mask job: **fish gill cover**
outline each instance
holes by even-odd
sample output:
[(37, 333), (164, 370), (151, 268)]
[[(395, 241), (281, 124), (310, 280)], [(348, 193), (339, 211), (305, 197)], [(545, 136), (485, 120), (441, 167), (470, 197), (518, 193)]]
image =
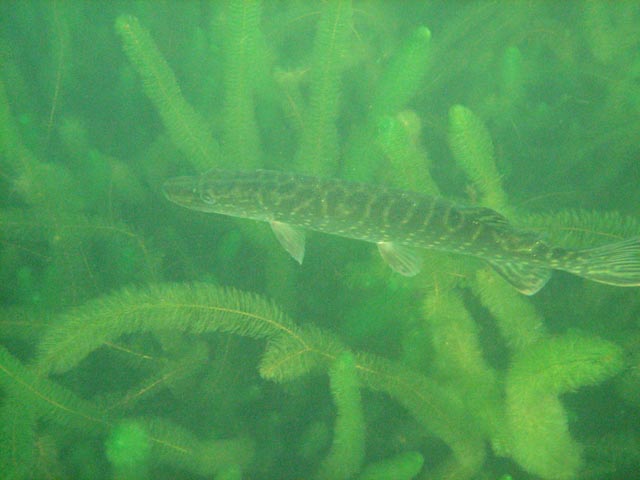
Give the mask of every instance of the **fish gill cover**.
[(514, 478), (579, 479), (633, 478), (640, 460), (640, 323), (640, 289), (609, 287), (559, 273), (536, 297), (523, 297), (485, 265), (470, 258), (424, 250), (421, 274), (407, 279), (387, 270), (368, 244), (318, 234), (309, 236), (304, 265), (292, 261), (262, 224), (180, 209), (163, 199), (162, 185), (168, 178), (217, 170), (265, 169), (364, 182), (448, 198), (458, 203), (496, 210), (517, 224), (564, 248), (586, 248), (640, 235), (638, 133), (640, 126), (640, 8), (636, 2), (388, 2), (384, 1), (270, 2), (231, 0), (222, 2), (1, 2), (0, 13), (0, 468), (3, 478), (434, 479)]

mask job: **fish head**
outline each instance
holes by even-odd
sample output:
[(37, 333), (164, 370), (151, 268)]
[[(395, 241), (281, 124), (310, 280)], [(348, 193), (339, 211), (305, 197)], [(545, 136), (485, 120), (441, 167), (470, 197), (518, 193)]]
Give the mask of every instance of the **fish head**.
[(262, 220), (268, 219), (263, 206), (262, 197), (264, 188), (255, 172), (248, 174), (223, 170), (213, 170), (199, 176), (193, 176), (177, 177), (166, 181), (163, 187), (164, 194), (167, 199), (181, 206), (194, 210)]
[(183, 207), (191, 209), (200, 210), (202, 202), (199, 191), (199, 177), (195, 176), (182, 176), (169, 179), (163, 185), (163, 192), (165, 197), (170, 201)]

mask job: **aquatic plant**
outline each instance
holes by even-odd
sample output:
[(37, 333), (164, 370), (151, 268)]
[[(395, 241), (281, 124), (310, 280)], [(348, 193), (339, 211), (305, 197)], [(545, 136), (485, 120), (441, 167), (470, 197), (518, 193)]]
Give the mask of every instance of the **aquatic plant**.
[[(437, 3), (407, 4), (409, 15), (400, 15), (389, 2), (264, 3), (233, 0), (174, 8), (164, 3), (99, 6), (71, 3), (0, 5), (0, 443), (0, 470), (5, 478), (170, 478), (466, 479), (532, 475), (542, 479), (611, 478), (634, 465), (640, 449), (637, 432), (625, 425), (637, 410), (638, 291), (590, 284), (558, 275), (538, 297), (525, 298), (479, 261), (426, 251), (426, 272), (412, 280), (395, 277), (362, 244), (323, 237), (312, 238), (303, 268), (291, 263), (265, 229), (252, 223), (177, 211), (162, 198), (159, 185), (169, 176), (219, 168), (275, 168), (384, 183), (500, 210), (519, 226), (541, 232), (558, 245), (582, 247), (640, 234), (635, 185), (622, 182), (632, 172), (637, 146), (629, 132), (638, 125), (633, 63), (636, 59), (638, 8), (629, 5), (469, 4), (455, 13)], [(609, 153), (606, 176), (596, 168), (605, 145)], [(590, 424), (592, 411), (610, 426)], [(613, 82), (601, 72), (616, 67)], [(630, 413), (618, 420), (621, 402)]]

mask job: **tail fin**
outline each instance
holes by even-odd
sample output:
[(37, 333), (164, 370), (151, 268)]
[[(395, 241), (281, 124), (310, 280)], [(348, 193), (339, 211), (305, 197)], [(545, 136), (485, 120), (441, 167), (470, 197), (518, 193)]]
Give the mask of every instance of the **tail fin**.
[(640, 237), (630, 239), (590, 249), (576, 251), (562, 266), (558, 268), (593, 281), (618, 286), (640, 286)]

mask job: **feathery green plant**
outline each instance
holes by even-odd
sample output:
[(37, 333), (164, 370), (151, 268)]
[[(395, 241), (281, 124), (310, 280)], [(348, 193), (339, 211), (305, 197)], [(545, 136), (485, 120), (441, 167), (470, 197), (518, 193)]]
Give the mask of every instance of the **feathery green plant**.
[(261, 166), (260, 149), (255, 113), (255, 95), (256, 83), (268, 72), (259, 70), (264, 54), (261, 48), (260, 22), (261, 18), (262, 2), (258, 0), (229, 0), (225, 2), (223, 11), (224, 19), (223, 51), (224, 57), (224, 148), (224, 162), (231, 168), (249, 169)]
[[(0, 451), (0, 467), (5, 478), (10, 479), (28, 478), (36, 468), (38, 455), (36, 427), (38, 420), (37, 410), (20, 396), (14, 396), (9, 393), (4, 395), (0, 409), (0, 437), (3, 447)], [(4, 375), (4, 363), (0, 375)]]
[(427, 74), (431, 58), (430, 53), (431, 33), (427, 27), (422, 26), (417, 28), (401, 46), (385, 67), (383, 74), (378, 83), (374, 100), (370, 113), (374, 119), (387, 115), (393, 115), (401, 111), (420, 89)]
[(575, 390), (582, 386), (596, 384), (620, 371), (623, 365), (621, 349), (614, 344), (594, 337), (586, 337), (568, 334), (543, 340), (517, 353), (509, 369), (506, 380), (506, 426), (510, 455), (528, 471), (544, 478), (561, 480), (575, 478), (582, 466), (581, 446), (572, 438), (568, 428), (567, 415), (558, 395)]
[(351, 353), (344, 351), (334, 362), (330, 369), (331, 389), (337, 411), (333, 442), (329, 453), (322, 463), (316, 477), (318, 479), (337, 480), (352, 478), (361, 468), (365, 451), (365, 423), (360, 396), (355, 359)]
[(502, 184), (502, 178), (496, 166), (493, 143), (489, 133), (482, 120), (469, 109), (461, 105), (454, 105), (449, 112), (450, 125), (449, 130), (449, 145), (458, 165), (462, 168), (481, 194), (482, 204), (503, 213), (507, 213), (508, 203)]
[[(410, 6), (411, 16), (398, 15), (393, 2), (268, 3), (232, 1), (174, 9), (164, 4), (136, 4), (121, 13), (121, 6), (81, 8), (71, 3), (0, 5), (0, 326), (0, 443), (0, 468), (11, 479), (96, 476), (97, 465), (105, 466), (104, 439), (113, 448), (129, 425), (142, 455), (135, 464), (182, 475), (236, 479), (244, 477), (308, 477), (319, 463), (318, 477), (372, 478), (497, 478), (506, 469), (486, 452), (486, 443), (530, 474), (549, 479), (594, 475), (594, 458), (581, 453), (596, 441), (582, 434), (575, 408), (595, 409), (598, 395), (575, 394), (570, 404), (561, 395), (608, 379), (622, 368), (620, 343), (628, 346), (635, 331), (634, 299), (623, 305), (615, 328), (589, 306), (615, 298), (606, 287), (577, 290), (559, 277), (554, 289), (532, 300), (519, 295), (492, 272), (467, 259), (426, 251), (428, 272), (403, 282), (357, 258), (346, 268), (326, 246), (299, 271), (252, 223), (244, 222), (231, 251), (220, 246), (220, 232), (229, 225), (204, 216), (165, 209), (158, 186), (174, 169), (257, 168), (263, 166), (354, 178), (430, 193), (444, 192), (496, 208), (524, 229), (535, 229), (560, 246), (583, 247), (640, 233), (633, 203), (613, 203), (633, 173), (635, 113), (639, 104), (635, 79), (637, 7), (599, 4), (570, 9), (538, 3), (468, 5), (454, 10), (434, 4)], [(582, 210), (534, 214), (527, 185), (537, 181), (543, 168), (546, 192), (581, 184), (581, 194), (624, 210), (622, 214)], [(159, 135), (153, 125), (120, 123), (123, 118), (144, 118), (130, 100), (132, 70), (167, 132)], [(313, 425), (333, 425), (333, 445), (322, 461), (318, 446), (312, 455), (296, 457), (299, 432), (314, 432)], [(359, 352), (352, 353), (352, 339), (334, 333), (347, 317), (358, 319)], [(585, 316), (582, 335), (556, 333), (569, 323), (571, 314)], [(261, 292), (261, 296), (210, 284), (217, 275), (228, 284)], [(606, 144), (607, 176), (593, 168)], [(508, 160), (517, 176), (504, 177), (496, 158)], [(306, 322), (296, 326), (267, 296)], [(637, 376), (626, 375), (627, 396), (638, 390)], [(465, 193), (444, 181), (463, 177), (469, 188)], [(107, 53), (124, 49), (125, 56), (110, 64)], [(329, 434), (324, 430), (314, 444), (327, 446)], [(454, 164), (429, 161), (448, 157), (447, 142)], [(171, 142), (186, 158), (176, 163)], [(626, 449), (637, 452), (632, 431)], [(18, 330), (3, 327), (14, 321), (26, 325)], [(271, 71), (284, 87), (275, 92)], [(634, 298), (629, 289), (615, 299)], [(257, 373), (248, 361), (260, 358)], [(383, 406), (384, 416), (368, 418)]]
[(149, 478), (149, 466), (151, 445), (148, 437), (141, 425), (134, 421), (123, 421), (111, 429), (110, 435), (107, 439), (105, 446), (105, 451), (107, 458), (111, 463), (114, 480), (144, 480)]
[(410, 480), (416, 477), (422, 468), (424, 461), (423, 456), (417, 452), (406, 452), (391, 458), (386, 459), (367, 465), (360, 475), (357, 477), (357, 480)]
[(313, 60), (311, 68), (313, 73), (307, 108), (305, 115), (306, 120), (296, 159), (296, 169), (301, 172), (319, 175), (335, 175), (338, 170), (339, 145), (336, 122), (339, 116), (341, 81), (348, 49), (352, 26), (352, 9), (351, 0), (336, 0), (322, 4), (321, 18), (318, 23), (313, 52)]
[(383, 165), (394, 175), (379, 175), (397, 188), (434, 195), (438, 195), (438, 188), (429, 171), (430, 163), (426, 150), (419, 144), (419, 137), (421, 132), (419, 119), (413, 111), (404, 111), (399, 113), (395, 117), (389, 116), (381, 116), (378, 122), (378, 131), (376, 137), (376, 143), (384, 154), (386, 161)]
[[(428, 179), (423, 186), (417, 180), (427, 179), (429, 174), (424, 152), (417, 148), (417, 131), (407, 132), (395, 120), (402, 122), (405, 127), (415, 122), (409, 111), (402, 112), (417, 93), (427, 73), (430, 59), (430, 46), (431, 34), (427, 27), (421, 26), (414, 31), (396, 50), (386, 63), (383, 71), (376, 83), (366, 117), (359, 127), (355, 128), (345, 154), (343, 174), (352, 179), (360, 181), (375, 181), (381, 178), (402, 187), (417, 187), (415, 191), (427, 191), (433, 194), (434, 183)], [(399, 182), (393, 177), (377, 175), (382, 168), (391, 168), (394, 173), (401, 173), (405, 181)], [(383, 155), (387, 157), (391, 165), (382, 163)], [(407, 174), (412, 169), (417, 178)], [(400, 160), (409, 160), (401, 165)]]
[(530, 301), (517, 292), (503, 279), (487, 268), (477, 270), (472, 286), (473, 292), (483, 305), (490, 311), (507, 347), (513, 351), (521, 350), (536, 342), (545, 335), (546, 329), (543, 319)]
[(143, 27), (135, 16), (123, 15), (116, 20), (116, 29), (122, 40), (125, 52), (142, 79), (145, 92), (160, 115), (170, 137), (186, 156), (186, 160), (191, 163), (196, 170), (202, 172), (212, 167), (220, 157), (219, 147), (213, 139), (205, 122), (183, 97), (174, 74), (156, 46), (150, 33)]
[(38, 418), (46, 418), (57, 422), (61, 422), (66, 426), (79, 430), (103, 429), (108, 423), (106, 415), (90, 403), (79, 398), (69, 390), (40, 375), (33, 369), (27, 368), (4, 348), (0, 345), (0, 383), (14, 398), (20, 398), (23, 403), (35, 411)]
[(40, 343), (39, 351), (35, 364), (36, 369), (43, 374), (65, 372), (72, 368), (93, 351), (124, 334), (169, 330), (192, 334), (217, 331), (234, 333), (255, 338), (272, 338), (281, 333), (295, 335), (295, 328), (289, 319), (271, 302), (260, 297), (231, 289), (226, 289), (206, 284), (155, 284), (144, 288), (130, 288), (86, 303), (65, 313), (45, 335)]
[(253, 460), (255, 445), (251, 438), (241, 437), (221, 439), (211, 438), (198, 438), (191, 432), (169, 420), (157, 417), (150, 417), (137, 419), (149, 436), (153, 440), (151, 454), (158, 463), (175, 468), (191, 472), (196, 475), (208, 477), (233, 468), (244, 468)]
[(37, 452), (37, 425), (39, 420), (45, 420), (64, 427), (66, 431), (81, 432), (85, 435), (89, 432), (103, 432), (108, 424), (108, 416), (89, 402), (79, 398), (71, 391), (46, 378), (39, 375), (32, 369), (25, 366), (4, 347), (0, 344), (0, 385), (5, 393), (0, 410), (0, 442), (4, 446), (0, 451), (0, 467), (5, 478), (27, 478), (35, 468)]

